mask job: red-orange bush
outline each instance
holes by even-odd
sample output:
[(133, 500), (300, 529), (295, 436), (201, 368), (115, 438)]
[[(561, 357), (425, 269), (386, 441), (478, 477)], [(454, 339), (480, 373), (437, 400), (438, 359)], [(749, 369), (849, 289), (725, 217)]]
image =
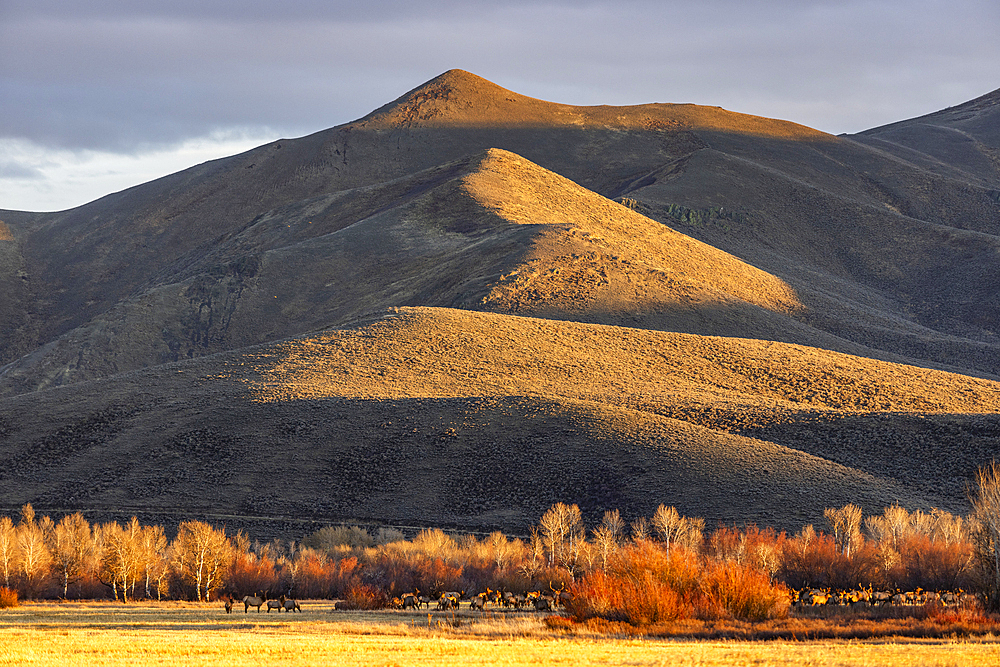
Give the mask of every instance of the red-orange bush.
[(767, 574), (756, 568), (731, 562), (714, 562), (707, 567), (700, 585), (701, 597), (698, 613), (704, 618), (734, 618), (747, 621), (759, 621), (786, 616), (790, 605), (790, 597), (785, 586), (773, 586)]
[(875, 545), (871, 543), (864, 544), (849, 556), (844, 554), (837, 546), (833, 536), (817, 532), (807, 545), (799, 537), (782, 542), (782, 564), (778, 571), (778, 578), (794, 588), (808, 586), (850, 589), (857, 586), (861, 582), (870, 582), (877, 581), (879, 575), (878, 560)]
[(11, 608), (19, 606), (18, 591), (5, 587), (0, 587), (0, 608)]
[(970, 577), (971, 545), (964, 541), (950, 544), (940, 541), (935, 541), (926, 535), (918, 534), (909, 536), (899, 544), (899, 563), (889, 573), (889, 585), (906, 590), (921, 588), (928, 590), (954, 590), (958, 588), (972, 588), (973, 584)]
[(379, 588), (370, 584), (362, 583), (356, 579), (348, 585), (344, 595), (344, 607), (348, 609), (363, 610), (383, 609), (389, 607), (389, 599), (385, 592)]
[(580, 621), (597, 618), (643, 626), (698, 616), (702, 618), (735, 618), (743, 620), (762, 620), (785, 615), (789, 605), (789, 597), (783, 586), (773, 587), (767, 573), (751, 565), (710, 560), (705, 564), (692, 552), (675, 548), (668, 552), (656, 543), (646, 542), (626, 547), (611, 561), (607, 572), (595, 571), (585, 576), (570, 587), (572, 599), (568, 609), (575, 619)]
[(275, 590), (278, 586), (278, 579), (275, 569), (275, 562), (266, 556), (258, 557), (251, 553), (238, 554), (231, 566), (223, 594), (230, 594), (238, 597), (263, 591)]

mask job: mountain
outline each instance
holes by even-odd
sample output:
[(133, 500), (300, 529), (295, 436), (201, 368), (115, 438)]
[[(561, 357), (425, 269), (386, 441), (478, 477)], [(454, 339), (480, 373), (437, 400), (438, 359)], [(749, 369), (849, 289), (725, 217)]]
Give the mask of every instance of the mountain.
[(752, 520), (784, 527), (822, 520), (822, 507), (852, 502), (963, 509), (965, 481), (995, 451), (1000, 265), (1000, 178), (993, 167), (999, 129), (995, 93), (943, 112), (842, 138), (795, 124), (692, 105), (574, 107), (529, 98), (453, 69), (353, 123), (207, 163), (58, 214), (0, 211), (0, 448), (5, 474), (0, 506), (140, 512), (149, 517), (195, 514), (250, 522), (260, 534), (295, 533), (298, 519), (523, 528), (555, 500), (579, 502), (591, 518), (608, 508), (647, 514), (661, 501), (716, 521)]

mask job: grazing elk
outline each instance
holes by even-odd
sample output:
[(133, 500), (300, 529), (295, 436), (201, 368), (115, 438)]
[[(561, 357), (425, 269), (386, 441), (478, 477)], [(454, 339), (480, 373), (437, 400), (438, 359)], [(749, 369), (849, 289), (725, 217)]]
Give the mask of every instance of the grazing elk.
[(472, 598), (470, 601), (470, 610), (486, 611), (486, 606), (491, 602), (489, 595), (486, 593), (480, 593)]
[(267, 613), (270, 613), (271, 609), (276, 609), (279, 614), (283, 608), (284, 610), (285, 596), (281, 595), (279, 599), (275, 600), (267, 600), (266, 605)]
[(227, 614), (231, 614), (234, 605), (236, 601), (234, 597), (230, 596), (228, 600), (226, 600), (224, 604), (225, 610)]
[(291, 612), (296, 611), (301, 613), (301, 608), (299, 604), (296, 600), (286, 599), (284, 602), (284, 608), (287, 612)]
[(415, 593), (410, 594), (406, 594), (402, 596), (402, 610), (413, 609), (417, 609), (419, 604), (419, 596)]

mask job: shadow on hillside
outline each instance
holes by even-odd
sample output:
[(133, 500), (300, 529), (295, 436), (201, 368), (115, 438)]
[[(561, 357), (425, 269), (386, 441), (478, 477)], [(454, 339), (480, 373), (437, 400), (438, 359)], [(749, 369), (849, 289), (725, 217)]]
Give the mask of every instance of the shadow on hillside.
[(818, 456), (873, 474), (894, 478), (909, 488), (946, 497), (963, 504), (978, 468), (996, 457), (1000, 449), (1000, 415), (884, 413), (832, 417), (828, 415), (806, 413), (781, 424), (740, 430), (741, 435), (764, 439)]

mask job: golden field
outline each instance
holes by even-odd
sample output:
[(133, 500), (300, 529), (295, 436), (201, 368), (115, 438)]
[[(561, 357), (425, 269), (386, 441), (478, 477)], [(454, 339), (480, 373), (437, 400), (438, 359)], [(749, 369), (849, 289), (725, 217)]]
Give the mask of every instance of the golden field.
[(584, 633), (568, 635), (547, 629), (535, 614), (444, 614), (420, 612), (334, 612), (330, 601), (306, 601), (301, 614), (223, 613), (221, 603), (203, 604), (179, 602), (122, 604), (110, 603), (27, 603), (0, 613), (0, 665), (116, 665), (149, 664), (192, 665), (282, 662), (297, 665), (432, 665), (487, 661), (491, 664), (669, 665), (941, 665), (996, 664), (1000, 659), (1000, 645), (993, 636), (981, 640), (905, 641), (891, 638), (868, 642), (702, 642), (609, 638)]

